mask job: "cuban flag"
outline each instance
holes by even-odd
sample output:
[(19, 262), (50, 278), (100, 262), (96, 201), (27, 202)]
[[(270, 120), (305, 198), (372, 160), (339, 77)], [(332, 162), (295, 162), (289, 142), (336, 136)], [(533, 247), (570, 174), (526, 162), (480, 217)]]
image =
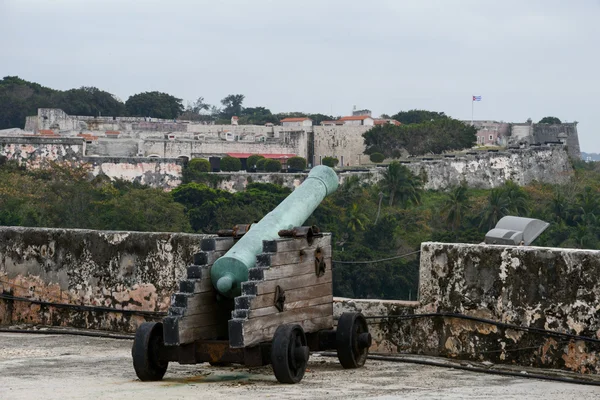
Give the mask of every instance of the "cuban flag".
[(472, 101), (480, 101), (482, 100), (482, 96), (472, 96)]

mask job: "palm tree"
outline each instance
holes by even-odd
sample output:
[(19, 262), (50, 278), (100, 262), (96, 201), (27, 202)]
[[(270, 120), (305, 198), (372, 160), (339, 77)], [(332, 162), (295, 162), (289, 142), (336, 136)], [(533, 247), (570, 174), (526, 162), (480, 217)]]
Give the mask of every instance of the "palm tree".
[(506, 199), (508, 203), (507, 207), (509, 212), (522, 216), (528, 215), (529, 211), (528, 201), (528, 197), (526, 192), (514, 182), (509, 180), (505, 184), (502, 190)]
[(356, 232), (358, 230), (364, 230), (366, 222), (368, 222), (368, 217), (363, 213), (362, 213), (357, 204), (353, 204), (350, 210), (348, 210), (347, 219), (347, 226), (352, 232)]
[(389, 206), (392, 206), (397, 198), (400, 199), (402, 206), (404, 207), (411, 202), (417, 205), (420, 201), (421, 186), (422, 184), (420, 178), (412, 174), (408, 168), (402, 165), (399, 162), (395, 161), (388, 165), (388, 169), (383, 172), (383, 179), (381, 183), (382, 189), (387, 192), (389, 199)]
[(566, 221), (568, 217), (568, 212), (569, 206), (564, 196), (561, 192), (557, 190), (554, 194), (553, 199), (552, 197), (550, 207), (552, 214), (552, 218), (558, 222), (562, 221)]
[(489, 229), (493, 228), (500, 219), (509, 213), (509, 203), (504, 191), (498, 188), (491, 190), (488, 199), (488, 203), (484, 209), (480, 227), (485, 226)]
[(442, 208), (442, 213), (446, 214), (446, 221), (452, 228), (453, 233), (460, 226), (463, 219), (466, 214), (471, 207), (469, 203), (469, 197), (466, 185), (461, 185), (453, 188), (449, 193), (447, 199), (446, 199)]

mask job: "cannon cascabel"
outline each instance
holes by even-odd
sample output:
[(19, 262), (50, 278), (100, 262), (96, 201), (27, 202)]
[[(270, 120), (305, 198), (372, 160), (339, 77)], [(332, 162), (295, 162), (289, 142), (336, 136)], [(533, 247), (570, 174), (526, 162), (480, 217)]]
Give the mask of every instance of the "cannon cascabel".
[(248, 280), (248, 270), (256, 265), (256, 256), (262, 252), (263, 240), (272, 240), (277, 238), (280, 230), (301, 226), (326, 196), (334, 192), (338, 186), (338, 176), (332, 168), (325, 166), (317, 166), (311, 170), (306, 180), (297, 188), (273, 210), (263, 217), (259, 222), (252, 225), (247, 233), (223, 256), (216, 260), (211, 269), (211, 280), (216, 289), (221, 295), (231, 298), (241, 295), (241, 283)]

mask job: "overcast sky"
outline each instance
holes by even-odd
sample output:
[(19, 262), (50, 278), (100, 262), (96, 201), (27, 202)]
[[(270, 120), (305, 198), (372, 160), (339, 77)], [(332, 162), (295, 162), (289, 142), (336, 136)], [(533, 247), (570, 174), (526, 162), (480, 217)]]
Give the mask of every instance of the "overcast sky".
[(581, 151), (600, 152), (600, 131), (594, 122), (600, 119), (600, 0), (217, 0), (0, 0), (0, 76), (15, 75), (59, 90), (93, 85), (126, 100), (130, 95), (145, 91), (164, 91), (190, 102), (201, 95), (212, 105), (230, 93), (245, 94), (245, 106), (266, 106), (274, 112), (301, 111), (347, 116), (354, 106), (371, 109), (376, 116), (415, 108), (443, 111), (455, 118), (471, 120), (471, 95), (482, 95), (482, 101), (474, 104), (475, 118), (519, 122), (551, 115), (566, 121), (579, 121)]

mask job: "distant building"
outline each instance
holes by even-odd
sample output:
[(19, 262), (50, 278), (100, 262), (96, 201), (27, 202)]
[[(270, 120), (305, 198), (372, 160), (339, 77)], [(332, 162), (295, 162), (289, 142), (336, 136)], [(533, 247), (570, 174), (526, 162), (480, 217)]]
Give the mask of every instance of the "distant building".
[(374, 125), (384, 125), (389, 124), (397, 126), (401, 125), (402, 124), (398, 121), (393, 119), (375, 119), (374, 121)]
[(502, 122), (483, 120), (481, 121), (473, 121), (473, 125), (477, 130), (477, 145), (482, 146), (506, 146), (507, 137), (510, 136), (510, 124)]
[(332, 121), (323, 121), (321, 122), (321, 126), (337, 126), (344, 125), (344, 122), (339, 120), (336, 120)]
[(306, 117), (301, 117), (297, 118), (286, 118), (280, 121), (282, 126), (287, 127), (310, 127), (314, 124), (313, 123), (311, 119)]
[(359, 110), (354, 109), (352, 113), (352, 116), (372, 116), (372, 111), (367, 109)]
[(351, 116), (341, 117), (338, 121), (342, 121), (344, 125), (351, 125), (358, 126), (362, 125), (367, 126), (373, 126), (374, 124), (374, 119), (369, 115), (362, 115), (358, 116)]

